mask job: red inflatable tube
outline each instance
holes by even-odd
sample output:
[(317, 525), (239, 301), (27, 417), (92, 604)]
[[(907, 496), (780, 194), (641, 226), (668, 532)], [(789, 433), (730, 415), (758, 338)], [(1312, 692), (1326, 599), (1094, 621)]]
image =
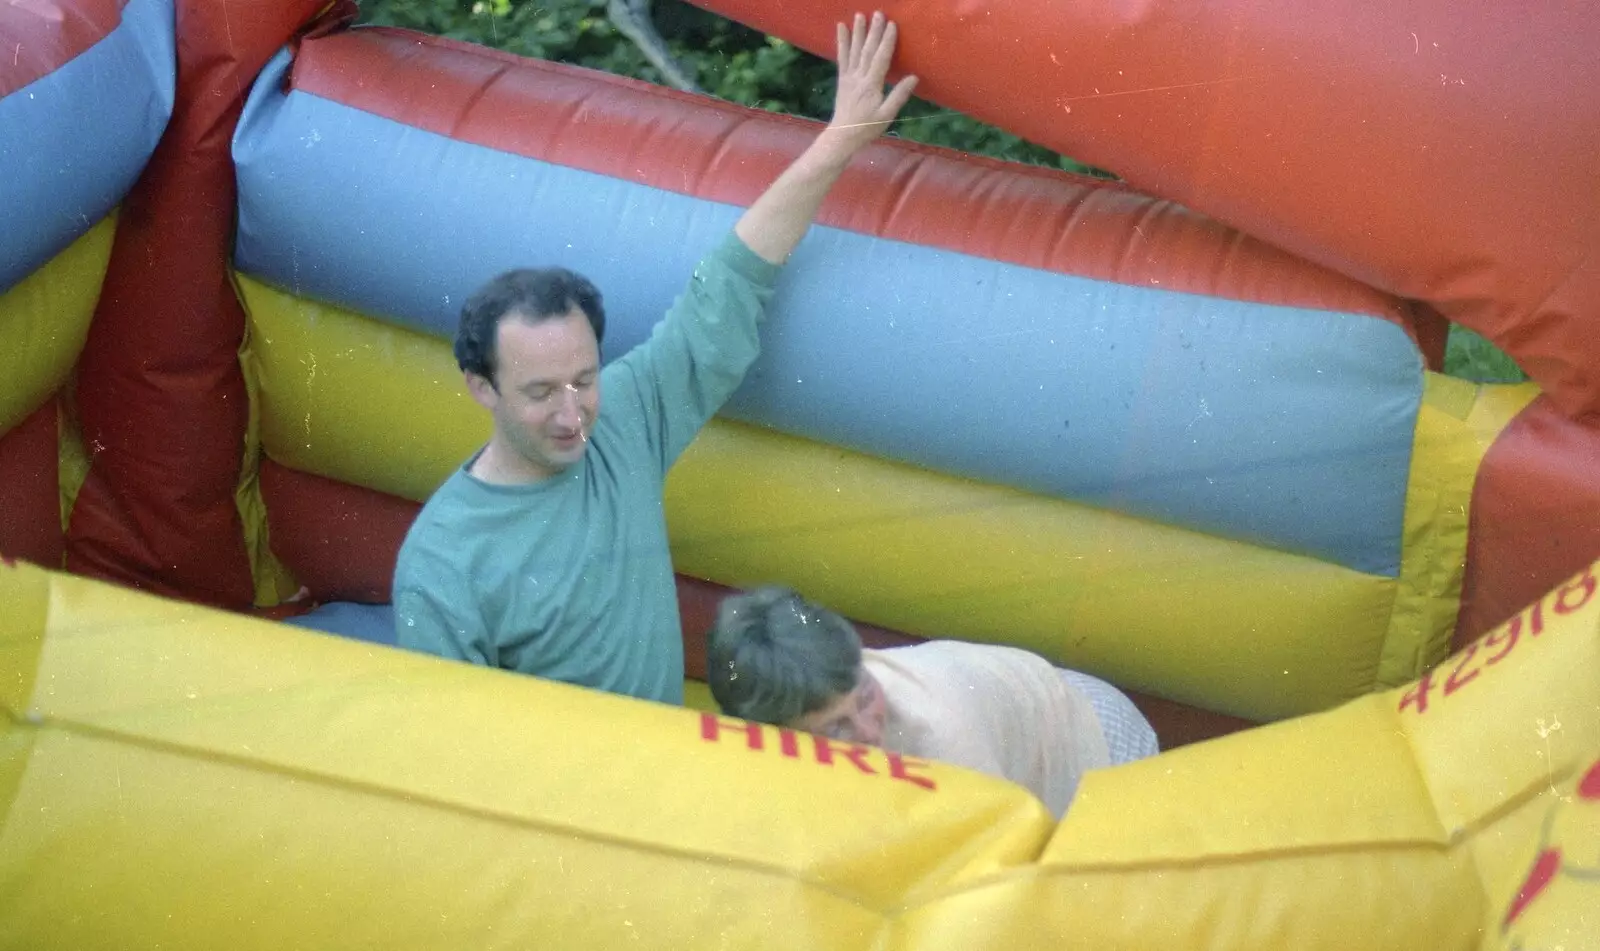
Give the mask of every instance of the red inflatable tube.
[(417, 503), (366, 488), (291, 469), (265, 458), (260, 469), (261, 490), (268, 514), (268, 531), (273, 551), (318, 602), (345, 601), (374, 604), (389, 603), (397, 551), (421, 506)]
[(0, 37), (4, 40), (0, 66), (0, 98), (44, 77), (87, 50), (116, 29), (121, 20), (121, 11), (128, 0), (56, 0), (46, 5), (9, 3), (0, 4)]
[[(743, 108), (594, 71), (521, 58), (407, 31), (365, 28), (303, 42), (291, 76), (296, 89), (452, 138), (662, 189), (742, 206), (752, 203), (815, 134), (815, 124)], [(1437, 322), (1420, 334), (1415, 310), (1406, 302), (1301, 260), (1183, 207), (1121, 187), (1045, 169), (1005, 164), (1006, 176), (994, 175), (1001, 163), (892, 139), (874, 144), (832, 190), (817, 219), (826, 225), (1046, 270), (1239, 300), (1370, 314), (1403, 325), (1437, 366), (1444, 340)]]
[[(269, 528), (275, 553), (312, 593), (306, 607), (319, 602), (344, 601), (387, 603), (398, 548), (421, 505), (376, 491), (297, 471), (266, 459), (261, 468), (261, 490), (269, 512)], [(1252, 725), (1249, 721), (1154, 697), (1130, 694), (1157, 732), (1164, 749), (1234, 732)], [(703, 681), (705, 674), (705, 637), (719, 600), (730, 588), (679, 574), (677, 585), (684, 638), (686, 675)], [(858, 623), (864, 642), (876, 648), (916, 642), (911, 635)]]
[(79, 370), (78, 399), (85, 442), (97, 448), (69, 524), (67, 568), (77, 573), (221, 606), (247, 607), (254, 601), (254, 584), (235, 499), (248, 416), (244, 383), (238, 359), (245, 319), (228, 274), (235, 196), (229, 141), (251, 81), (270, 57), (326, 0), (244, 4), (181, 0), (178, 5), (178, 88), (173, 118), (151, 161), (122, 206), (110, 264)]
[[(1251, 721), (1128, 690), (1128, 695), (1145, 716), (1157, 734), (1162, 749), (1169, 749), (1232, 733), (1255, 725)], [(706, 634), (714, 620), (718, 602), (733, 589), (695, 578), (679, 575), (677, 585), (684, 636), (686, 672), (689, 677), (704, 681), (706, 660)], [(917, 643), (921, 638), (860, 622), (853, 622), (867, 647), (884, 648)]]
[(1490, 447), (1480, 468), (1471, 503), (1467, 558), (1463, 584), (1463, 599), (1453, 643), (1457, 650), (1507, 619), (1600, 556), (1600, 426), (1586, 426), (1562, 416), (1549, 400), (1541, 396), (1524, 409)]
[(64, 543), (61, 529), (59, 493), (58, 402), (53, 397), (12, 429), (0, 435), (0, 555), (24, 559), (45, 567), (56, 568), (61, 564)]
[[(1448, 318), (1482, 333), (1516, 358), (1567, 416), (1600, 415), (1600, 121), (1600, 7), (1583, 3), (1514, 4), (1444, 0), (1312, 0), (1292, 6), (1259, 2), (1009, 3), (968, 0), (895, 0), (878, 5), (902, 27), (898, 68), (921, 76), (918, 94), (1094, 165), (1110, 169), (1141, 189), (1182, 203), (1324, 266), (1405, 298), (1427, 301)], [(694, 0), (700, 5), (832, 58), (835, 23), (865, 7), (845, 0), (779, 4), (758, 0)]]

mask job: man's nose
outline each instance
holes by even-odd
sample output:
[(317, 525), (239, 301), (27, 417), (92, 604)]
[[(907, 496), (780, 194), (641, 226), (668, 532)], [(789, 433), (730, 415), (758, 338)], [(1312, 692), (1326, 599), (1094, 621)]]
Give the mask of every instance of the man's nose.
[(581, 425), (581, 412), (579, 395), (573, 387), (563, 387), (559, 393), (559, 403), (556, 414), (556, 422), (564, 427), (575, 429)]

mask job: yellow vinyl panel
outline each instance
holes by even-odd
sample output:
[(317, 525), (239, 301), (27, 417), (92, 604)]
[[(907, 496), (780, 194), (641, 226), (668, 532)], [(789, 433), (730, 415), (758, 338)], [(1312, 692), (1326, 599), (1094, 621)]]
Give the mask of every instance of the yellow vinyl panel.
[(470, 399), (447, 341), (290, 295), (240, 275), (237, 279), (250, 322), (250, 342), (242, 361), (258, 402), (259, 435), (267, 455), (286, 466), (419, 501), (426, 499), (457, 465), (489, 437), (489, 416)]
[(1087, 775), (1067, 816), (1034, 866), (908, 911), (897, 947), (911, 949), (1129, 948), (1304, 949), (1394, 948), (1469, 949), (1496, 937), (1540, 854), (1558, 840), (1578, 846), (1565, 860), (1566, 897), (1552, 889), (1547, 921), (1531, 915), (1525, 925), (1591, 942), (1594, 884), (1580, 885), (1600, 853), (1581, 850), (1600, 839), (1596, 811), (1578, 813), (1586, 772), (1600, 802), (1600, 609), (1592, 567), (1522, 614), (1465, 649), (1422, 681), (1350, 702), (1334, 710), (1252, 730)]
[[(660, 947), (968, 949), (1129, 948), (1305, 949), (1502, 947), (1507, 935), (1589, 938), (1594, 800), (1600, 800), (1600, 602), (1592, 566), (1419, 682), (1318, 713), (1088, 774), (1059, 826), (1022, 790), (966, 771), (826, 745), (814, 738), (222, 614), (28, 566), (0, 567), (0, 702), (0, 936), (27, 948)], [(1545, 894), (1531, 888), (1549, 850), (1563, 848)]]
[(719, 947), (864, 948), (877, 947), (892, 909), (1032, 859), (1052, 829), (1049, 813), (1024, 789), (975, 773), (661, 705), (380, 647), (188, 605), (23, 565), (0, 570), (0, 655), (6, 663), (0, 790), (11, 790), (0, 836), (0, 944), (33, 949), (166, 948)]
[(962, 480), (726, 422), (704, 432), (670, 477), (666, 501), (679, 570), (738, 586), (782, 579), (846, 614), (894, 628), (965, 640), (1015, 644), (1131, 688), (1261, 721), (1323, 708), (1372, 689), (1379, 640), (1387, 623), (1394, 582), (1325, 563), (1026, 493)]
[(1479, 467), (1493, 440), (1539, 392), (1537, 386), (1478, 384), (1429, 372), (1425, 376), (1424, 398), (1420, 406), (1409, 473), (1403, 533), (1402, 562), (1388, 636), (1384, 639), (1377, 682), (1386, 688), (1409, 681), (1446, 655), (1459, 612), (1473, 489)]
[(1484, 927), (1491, 939), (1483, 945), (1496, 951), (1531, 951), (1535, 949), (1561, 949), (1565, 951), (1600, 951), (1600, 747), (1596, 748), (1587, 769), (1554, 786), (1538, 822), (1536, 833), (1521, 844), (1514, 868), (1518, 872), (1491, 895), (1496, 898)]
[(719, 707), (711, 694), (709, 685), (703, 681), (685, 678), (684, 683), (684, 706), (690, 709), (707, 712), (715, 713), (719, 712)]
[[(1408, 688), (1397, 692), (1401, 724), (1416, 746), (1419, 771), (1433, 794), (1442, 823), (1451, 834), (1467, 841), (1490, 896), (1508, 896), (1527, 872), (1525, 842), (1539, 838), (1555, 806), (1567, 796), (1559, 787), (1595, 758), (1600, 746), (1600, 601), (1595, 565), (1590, 567), (1455, 654)], [(1483, 926), (1499, 926), (1498, 910), (1491, 908)]]
[(100, 221), (74, 243), (0, 296), (0, 393), (0, 435), (17, 425), (66, 382), (84, 345), (109, 262), (115, 227), (115, 213)]

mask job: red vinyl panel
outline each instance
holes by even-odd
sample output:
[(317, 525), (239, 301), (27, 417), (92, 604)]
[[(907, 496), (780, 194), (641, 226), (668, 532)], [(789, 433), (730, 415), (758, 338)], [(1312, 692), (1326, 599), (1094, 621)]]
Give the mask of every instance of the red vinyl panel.
[[(291, 76), (294, 89), (467, 142), (719, 202), (748, 206), (809, 143), (818, 126), (807, 121), (766, 113), (580, 68), (511, 56), (415, 33), (374, 27), (304, 42)], [(1003, 163), (886, 138), (867, 149), (835, 187), (817, 219), (825, 225), (1037, 268), (1138, 285), (1244, 300), (1370, 314), (1400, 323), (1416, 338), (1419, 316), (1409, 304), (1287, 254), (1172, 202), (1159, 200), (1118, 185), (1040, 168)], [(1425, 320), (1423, 347), (1435, 365), (1442, 354), (1443, 323)]]
[(1600, 557), (1600, 424), (1584, 425), (1564, 417), (1551, 401), (1541, 396), (1524, 409), (1491, 446), (1480, 468), (1472, 497), (1463, 597), (1454, 640), (1457, 650), (1515, 614)]
[[(1151, 724), (1164, 750), (1237, 732), (1255, 725), (1247, 720), (1132, 691), (1125, 691)], [(680, 575), (677, 580), (683, 628), (687, 676), (704, 681), (706, 665), (706, 636), (715, 618), (717, 603), (732, 590), (707, 581)], [(923, 638), (859, 622), (853, 622), (865, 647), (885, 648), (915, 644)]]
[[(1567, 415), (1600, 414), (1600, 58), (1600, 8), (1591, 3), (1506, 3), (1493, 0), (1306, 0), (1290, 5), (1252, 0), (1024, 3), (977, 0), (893, 0), (877, 5), (901, 25), (897, 69), (920, 76), (919, 95), (1121, 176), (1139, 189), (1174, 200), (1326, 267), (1401, 297), (1429, 302), (1446, 317), (1483, 333), (1514, 356)], [(835, 24), (863, 7), (852, 0), (693, 0), (707, 8), (832, 58)]]
[[(267, 460), (261, 470), (262, 492), (270, 514), (271, 542), (276, 554), (311, 592), (312, 602), (353, 601), (368, 603), (387, 603), (398, 549), (420, 506), (408, 500), (297, 471)], [(1233, 732), (1252, 726), (1248, 721), (1166, 700), (1129, 693), (1154, 727), (1165, 749)], [(702, 680), (705, 676), (705, 636), (715, 615), (716, 605), (731, 589), (681, 574), (677, 577), (687, 676)], [(888, 647), (918, 642), (914, 636), (870, 625), (857, 624), (864, 643), (871, 647)]]
[(348, 601), (363, 603), (388, 603), (398, 549), (421, 506), (409, 500), (285, 467), (270, 460), (263, 460), (260, 473), (261, 492), (267, 509), (270, 545), (277, 556), (317, 602)]
[(84, 439), (97, 448), (69, 525), (67, 566), (74, 572), (219, 606), (247, 609), (255, 597), (236, 501), (247, 418), (245, 389), (238, 359), (245, 318), (227, 273), (236, 198), (229, 142), (251, 80), (270, 57), (325, 1), (257, 3), (180, 0), (177, 7), (178, 83), (174, 115), (146, 170), (123, 202), (109, 267), (80, 365), (78, 395)]
[(47, 2), (19, 3), (13, 2), (0, 3), (0, 85), (1, 98), (49, 74), (90, 48), (113, 31), (120, 24), (122, 9), (128, 0), (51, 0)]
[(0, 435), (0, 555), (27, 560), (44, 567), (55, 568), (61, 565), (63, 549), (59, 496), (58, 403), (54, 397), (12, 429)]

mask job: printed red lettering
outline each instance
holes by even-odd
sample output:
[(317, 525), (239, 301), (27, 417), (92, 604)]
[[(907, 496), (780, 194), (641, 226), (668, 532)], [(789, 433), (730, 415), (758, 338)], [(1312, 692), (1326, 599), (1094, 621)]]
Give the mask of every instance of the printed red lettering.
[(1577, 790), (1578, 799), (1600, 801), (1600, 761), (1596, 761), (1590, 768), (1578, 785)]
[(1559, 871), (1562, 864), (1562, 855), (1558, 849), (1546, 849), (1537, 857), (1524, 882), (1513, 899), (1501, 927), (1503, 933), (1549, 885)]
[(1473, 669), (1463, 674), (1479, 649), (1481, 642), (1475, 641), (1468, 645), (1461, 659), (1446, 680), (1443, 691), (1443, 696), (1449, 696), (1476, 678), (1480, 674), (1480, 669)]
[(1402, 695), (1398, 707), (1398, 712), (1403, 712), (1409, 707), (1414, 706), (1416, 711), (1419, 715), (1426, 712), (1428, 704), (1428, 695), (1432, 688), (1431, 671), (1423, 674), (1415, 686)]
[(1528, 632), (1530, 637), (1536, 637), (1542, 633), (1544, 625), (1542, 610), (1543, 608), (1543, 601), (1541, 600), (1533, 605), (1529, 611), (1529, 621)]
[(908, 770), (914, 768), (924, 768), (931, 764), (918, 760), (908, 761), (899, 754), (891, 753), (887, 757), (889, 765), (889, 774), (892, 778), (912, 783), (918, 786), (931, 791), (936, 790), (936, 784), (934, 780), (924, 776), (912, 775)]
[[(1579, 581), (1566, 583), (1558, 589), (1554, 609), (1557, 614), (1570, 614), (1582, 608), (1595, 595), (1597, 584), (1592, 567), (1586, 569)], [(1568, 596), (1576, 591), (1582, 593), (1575, 603), (1568, 604)]]
[(1518, 615), (1510, 623), (1501, 629), (1491, 633), (1483, 641), (1483, 648), (1490, 649), (1503, 644), (1500, 650), (1485, 659), (1485, 666), (1497, 664), (1509, 654), (1518, 641), (1521, 629), (1521, 619)]
[(865, 761), (865, 757), (870, 754), (870, 749), (865, 746), (850, 744), (835, 744), (825, 737), (814, 736), (816, 758), (818, 763), (825, 765), (833, 765), (834, 754), (837, 753), (854, 764), (861, 772), (870, 775), (877, 775), (876, 771)]
[[(859, 773), (870, 776), (884, 775), (868, 761), (877, 751), (867, 746), (835, 742), (820, 736), (813, 736), (816, 764), (833, 767), (837, 758), (847, 760)], [(744, 733), (748, 750), (759, 752), (765, 750), (765, 729), (761, 724), (728, 718), (721, 718), (703, 711), (700, 718), (700, 731), (702, 739), (708, 742), (719, 742), (727, 731)], [(936, 790), (936, 783), (931, 779), (912, 771), (929, 767), (929, 763), (915, 759), (909, 760), (898, 754), (887, 754), (890, 778), (911, 783), (925, 789)], [(783, 757), (800, 760), (800, 734), (794, 730), (779, 727), (777, 750)]]
[(749, 750), (761, 751), (764, 746), (764, 730), (760, 724), (731, 719), (725, 720), (704, 711), (701, 716), (701, 734), (703, 739), (710, 742), (717, 742), (723, 729), (746, 733)]

